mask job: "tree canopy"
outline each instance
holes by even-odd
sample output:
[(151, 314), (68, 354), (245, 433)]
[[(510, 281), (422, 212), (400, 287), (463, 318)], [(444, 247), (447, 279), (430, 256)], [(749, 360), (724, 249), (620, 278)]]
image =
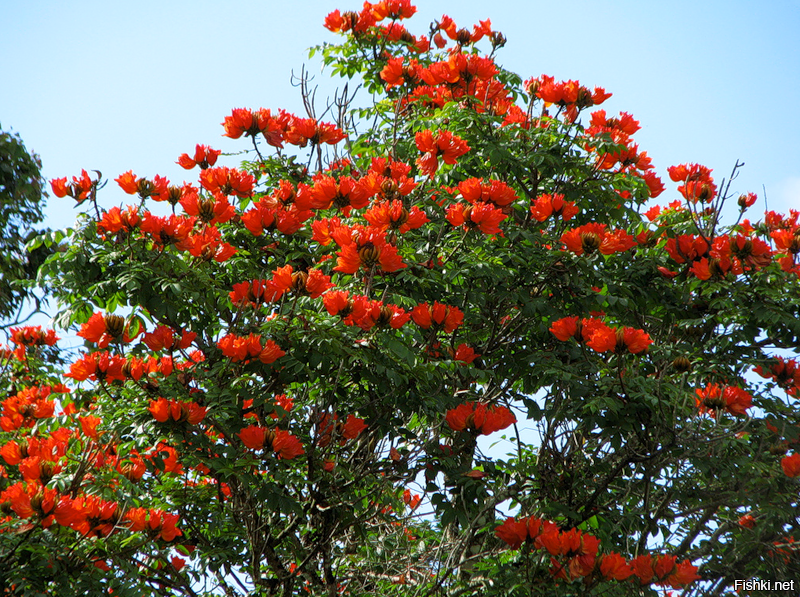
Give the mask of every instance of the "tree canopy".
[[(180, 184), (127, 171), (107, 190), (87, 171), (50, 182), (55, 196), (73, 198), (84, 211), (75, 227), (41, 241), (57, 248), (39, 274), (62, 305), (56, 323), (86, 343), (65, 369), (42, 357), (59, 350), (55, 331), (32, 326), (16, 328), (0, 362), (8, 396), (0, 403), (0, 593), (7, 595), (507, 595), (586, 595), (733, 594), (736, 580), (756, 578), (789, 583), (800, 569), (797, 347), (800, 343), (800, 214), (767, 212), (758, 222), (748, 217), (759, 197), (734, 188), (737, 165), (726, 180), (699, 164), (671, 165), (666, 186), (634, 139), (640, 125), (630, 113), (606, 114), (607, 90), (541, 75), (525, 79), (502, 68), (496, 56), (507, 40), (488, 20), (463, 29), (446, 16), (418, 36), (402, 24), (416, 12), (408, 0), (383, 0), (354, 12), (333, 11), (323, 22), (342, 42), (314, 48), (330, 71), (348, 81), (328, 106), (318, 106), (304, 80), (305, 116), (267, 108), (237, 108), (224, 118), (223, 131), (250, 152), (239, 166), (223, 165), (221, 152), (203, 144), (177, 158), (197, 179)], [(107, 208), (105, 195), (128, 198), (129, 204)]]
[(33, 227), (44, 220), (43, 210), (46, 194), (43, 188), (44, 182), (41, 175), (41, 162), (38, 155), (29, 152), (18, 135), (0, 130), (0, 319), (10, 318), (22, 305), (25, 299), (31, 296), (23, 281), (35, 279), (38, 267), (47, 255), (45, 250), (30, 252), (26, 250), (26, 245), (39, 231)]

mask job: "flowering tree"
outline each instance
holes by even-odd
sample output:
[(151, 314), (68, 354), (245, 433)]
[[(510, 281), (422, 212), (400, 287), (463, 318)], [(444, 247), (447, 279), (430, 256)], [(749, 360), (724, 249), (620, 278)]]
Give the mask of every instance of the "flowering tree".
[[(220, 152), (202, 145), (177, 161), (198, 178), (181, 185), (127, 171), (115, 180), (132, 205), (102, 208), (98, 179), (87, 174), (51, 181), (54, 194), (89, 208), (40, 273), (64, 306), (57, 323), (76, 329), (86, 347), (61, 368), (42, 356), (57, 350), (55, 332), (32, 327), (15, 328), (1, 359), (7, 391), (0, 414), (0, 590), (5, 595), (590, 595), (723, 594), (743, 577), (790, 581), (800, 566), (798, 417), (796, 407), (800, 371), (790, 351), (800, 345), (800, 225), (797, 212), (744, 219), (756, 195), (733, 196), (730, 181), (717, 185), (710, 169), (694, 163), (672, 166), (668, 192), (633, 138), (640, 124), (627, 112), (613, 117), (598, 107), (610, 94), (543, 75), (523, 81), (494, 59), (506, 40), (487, 20), (467, 30), (445, 16), (424, 36), (413, 36), (401, 23), (416, 11), (406, 0), (384, 0), (355, 12), (332, 12), (324, 22), (343, 42), (315, 49), (334, 73), (359, 80), (372, 99), (359, 109), (345, 92), (320, 117), (309, 100), (305, 117), (268, 109), (236, 109), (224, 119), (224, 135), (251, 145), (251, 160), (236, 168), (219, 164)], [(722, 223), (723, 203), (738, 202), (736, 223)], [(485, 446), (505, 434), (511, 453)], [(644, 206), (663, 191), (672, 197), (663, 205)]]

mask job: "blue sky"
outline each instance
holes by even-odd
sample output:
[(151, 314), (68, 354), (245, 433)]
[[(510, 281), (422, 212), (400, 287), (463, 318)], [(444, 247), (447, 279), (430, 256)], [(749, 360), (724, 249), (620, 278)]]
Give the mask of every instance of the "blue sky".
[[(0, 9), (3, 82), (0, 88), (0, 125), (20, 133), (28, 148), (41, 154), (46, 178), (77, 175), (82, 168), (100, 170), (108, 180), (132, 168), (140, 177), (161, 174), (178, 183), (191, 175), (175, 164), (177, 157), (202, 142), (231, 153), (246, 145), (222, 137), (221, 122), (233, 107), (301, 109), (299, 92), (290, 85), (290, 76), (305, 64), (322, 81), (318, 62), (308, 59), (307, 47), (338, 38), (321, 26), (325, 15), (333, 9), (359, 9), (361, 3), (320, 0), (298, 3), (249, 0), (212, 1), (192, 0), (127, 2), (74, 0), (70, 3), (42, 0), (34, 2), (3, 2)], [(800, 52), (796, 46), (800, 22), (800, 2), (787, 0), (758, 4), (747, 1), (666, 2), (563, 0), (559, 2), (418, 2), (419, 12), (407, 25), (416, 34), (427, 32), (429, 22), (447, 12), (462, 27), (487, 18), (509, 38), (498, 62), (526, 78), (543, 74), (604, 87), (615, 95), (604, 106), (609, 112), (628, 111), (644, 126), (636, 136), (641, 148), (647, 151), (669, 188), (660, 201), (676, 199), (675, 187), (667, 182), (666, 167), (683, 162), (701, 162), (714, 169), (717, 181), (726, 176), (737, 159), (747, 163), (734, 190), (758, 192), (761, 201), (750, 213), (755, 220), (763, 210), (763, 187), (772, 209), (800, 208)], [(50, 197), (48, 226), (63, 227), (75, 219), (71, 200)], [(113, 182), (103, 191), (102, 202), (110, 207), (128, 199)]]

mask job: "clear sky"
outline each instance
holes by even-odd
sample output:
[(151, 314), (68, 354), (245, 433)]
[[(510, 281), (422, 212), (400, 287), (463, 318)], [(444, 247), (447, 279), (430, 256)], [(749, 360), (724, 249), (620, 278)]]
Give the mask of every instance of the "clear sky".
[[(132, 168), (138, 176), (164, 175), (176, 183), (193, 176), (175, 164), (178, 155), (202, 143), (233, 153), (247, 144), (223, 138), (220, 124), (233, 107), (280, 108), (302, 113), (299, 92), (290, 85), (290, 76), (305, 64), (320, 78), (319, 63), (308, 59), (307, 47), (338, 38), (321, 26), (325, 15), (333, 9), (360, 9), (360, 3), (335, 0), (296, 2), (265, 0), (136, 0), (7, 1), (0, 2), (2, 77), (0, 81), (0, 126), (19, 132), (27, 146), (41, 155), (46, 178), (76, 175), (82, 168), (100, 170), (108, 180)], [(668, 188), (661, 202), (678, 198), (665, 173), (668, 165), (698, 161), (714, 169), (717, 181), (726, 176), (737, 159), (747, 163), (734, 190), (759, 192), (760, 201), (750, 215), (756, 220), (763, 209), (763, 187), (772, 209), (800, 208), (800, 48), (800, 4), (797, 0), (641, 1), (581, 0), (498, 2), (419, 0), (419, 13), (406, 24), (414, 34), (426, 33), (431, 20), (449, 13), (460, 27), (488, 18), (510, 40), (497, 61), (526, 78), (543, 74), (604, 87), (615, 95), (604, 106), (609, 112), (628, 111), (644, 126), (636, 136), (641, 149), (647, 150)], [(61, 227), (73, 223), (72, 200), (51, 197), (48, 226)], [(100, 196), (105, 206), (123, 203), (129, 198), (112, 182)]]

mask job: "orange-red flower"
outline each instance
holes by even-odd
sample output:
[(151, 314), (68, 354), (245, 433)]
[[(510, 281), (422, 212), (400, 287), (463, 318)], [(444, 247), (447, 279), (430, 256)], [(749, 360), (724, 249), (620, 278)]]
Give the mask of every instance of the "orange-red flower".
[(241, 337), (234, 334), (228, 334), (217, 342), (217, 345), (225, 356), (236, 362), (251, 358), (258, 358), (262, 363), (269, 364), (286, 354), (271, 338), (262, 346), (260, 335), (252, 334), (246, 337)]
[(675, 182), (683, 182), (684, 184), (678, 187), (678, 191), (691, 203), (699, 202), (710, 202), (716, 195), (717, 188), (711, 176), (711, 170), (704, 166), (697, 164), (683, 164), (679, 166), (673, 166), (667, 169), (671, 179)]
[(305, 147), (309, 142), (313, 145), (329, 144), (333, 145), (343, 140), (346, 136), (344, 132), (333, 124), (329, 123), (322, 123), (313, 118), (305, 118), (291, 117), (288, 124), (284, 137), (288, 143), (302, 147)]
[(215, 150), (207, 146), (198, 144), (192, 158), (187, 153), (181, 154), (178, 159), (177, 163), (185, 169), (191, 169), (197, 166), (204, 170), (214, 165), (222, 151)]
[(562, 318), (553, 322), (549, 330), (558, 339), (565, 342), (571, 338), (581, 339), (581, 335), (580, 332), (582, 328), (580, 318), (576, 316)]
[(514, 202), (517, 198), (516, 192), (504, 182), (496, 180), (490, 180), (486, 181), (482, 178), (470, 178), (463, 181), (458, 184), (458, 189), (465, 200), (472, 204), (476, 204), (482, 202), (488, 202), (499, 208), (505, 207)]
[(202, 222), (208, 224), (213, 224), (224, 223), (230, 221), (236, 213), (235, 208), (228, 201), (227, 196), (218, 194), (213, 197), (202, 197), (195, 191), (191, 191), (183, 194), (179, 202), (187, 214), (197, 217)]
[(473, 348), (465, 344), (459, 344), (454, 352), (453, 357), (456, 360), (467, 364), (471, 364), (474, 360), (480, 356), (479, 354), (475, 352)]
[(174, 244), (180, 249), (186, 248), (184, 244), (193, 230), (196, 219), (192, 217), (181, 216), (172, 214), (168, 217), (160, 217), (152, 215), (150, 212), (145, 212), (140, 226), (142, 231), (150, 235), (153, 241), (156, 246), (165, 246)]
[(455, 431), (474, 431), (480, 434), (487, 435), (506, 428), (516, 422), (516, 417), (507, 407), (488, 405), (484, 403), (467, 402), (447, 411), (445, 419), (449, 427)]
[(377, 228), (358, 225), (351, 229), (342, 226), (336, 229), (332, 234), (335, 241), (340, 245), (341, 249), (337, 254), (337, 265), (332, 269), (343, 273), (354, 274), (360, 268), (370, 271), (374, 267), (378, 267), (385, 272), (392, 272), (407, 267), (398, 254), (396, 247), (386, 241), (385, 232)]
[(416, 206), (412, 206), (410, 210), (405, 208), (401, 200), (397, 199), (390, 201), (376, 202), (369, 209), (365, 211), (363, 215), (370, 225), (380, 230), (396, 230), (401, 234), (411, 230), (419, 228), (428, 221), (427, 215)]
[(800, 388), (800, 367), (795, 359), (788, 359), (778, 356), (775, 363), (766, 369), (762, 366), (754, 367), (754, 371), (764, 378), (771, 378), (791, 395), (796, 396)]
[(795, 452), (791, 455), (784, 456), (781, 461), (781, 466), (785, 475), (791, 478), (800, 476), (800, 453)]
[(171, 542), (177, 537), (182, 535), (182, 531), (176, 527), (179, 520), (179, 515), (168, 513), (158, 509), (134, 508), (130, 508), (125, 514), (124, 519), (130, 523), (130, 529), (135, 532), (144, 532), (155, 539), (163, 539), (164, 541)]
[(191, 332), (185, 330), (181, 331), (179, 337), (177, 332), (168, 326), (161, 324), (156, 327), (153, 332), (148, 332), (144, 334), (143, 341), (151, 350), (156, 351), (167, 350), (171, 351), (176, 350), (183, 350), (189, 347), (198, 334)]
[(556, 218), (560, 217), (565, 221), (570, 219), (576, 215), (579, 210), (574, 202), (565, 201), (563, 194), (542, 194), (531, 204), (530, 209), (531, 215), (540, 222), (545, 221), (551, 215)]
[(79, 360), (73, 363), (70, 367), (70, 371), (64, 376), (80, 381), (88, 379), (109, 381), (118, 380), (122, 381), (126, 378), (121, 369), (126, 362), (123, 357), (112, 355), (105, 351), (86, 354)]
[(463, 321), (463, 312), (457, 307), (445, 305), (435, 301), (433, 305), (426, 303), (419, 304), (411, 311), (411, 317), (415, 323), (424, 329), (428, 329), (432, 328), (449, 333), (453, 331), (461, 325)]
[(602, 556), (600, 563), (600, 571), (603, 576), (608, 579), (612, 579), (620, 581), (625, 580), (633, 574), (631, 567), (623, 557), (618, 552), (612, 552)]
[(466, 205), (462, 203), (451, 204), (448, 208), (446, 215), (446, 219), (454, 226), (462, 226), (466, 229), (477, 229), (486, 234), (496, 234), (500, 233), (499, 223), (507, 217), (502, 210), (495, 207), (492, 203), (484, 202), (480, 202), (473, 205)]
[(430, 130), (426, 130), (416, 133), (415, 140), (417, 148), (423, 155), (416, 162), (422, 174), (433, 177), (438, 168), (438, 157), (441, 156), (444, 162), (451, 165), (456, 163), (458, 158), (468, 152), (470, 148), (464, 140), (448, 131), (441, 131), (436, 135)]
[[(262, 133), (269, 144), (278, 147), (282, 147), (283, 135), (287, 120), (282, 114), (274, 118), (269, 109), (260, 109), (255, 112), (249, 109), (238, 108), (232, 110), (231, 116), (225, 117), (223, 124), (225, 131), (225, 136), (235, 139), (239, 139), (242, 135), (254, 137)], [(214, 166), (211, 161), (208, 166)]]
[(363, 419), (354, 416), (351, 413), (341, 427), (341, 435), (346, 439), (356, 439), (367, 427), (367, 425)]
[(304, 454), (304, 450), (299, 439), (288, 431), (278, 428), (274, 429), (254, 425), (243, 428), (238, 434), (243, 444), (249, 448), (255, 450), (260, 450), (266, 448), (272, 450), (282, 459), (290, 460)]
[(129, 206), (124, 212), (118, 207), (114, 207), (104, 213), (102, 218), (97, 223), (97, 230), (102, 234), (113, 234), (123, 230), (129, 233), (133, 231), (139, 224), (140, 220), (138, 213), (138, 209), (134, 206)]
[(368, 205), (370, 196), (370, 189), (362, 181), (358, 181), (348, 176), (343, 176), (338, 179), (325, 175), (320, 175), (315, 180), (313, 185), (308, 191), (312, 198), (311, 207), (315, 209), (329, 209), (333, 207), (340, 209), (345, 217), (349, 216), (351, 209), (359, 209)]
[[(750, 514), (747, 514), (740, 517), (738, 521), (739, 526), (743, 528), (752, 529), (755, 525), (756, 522), (754, 517)], [(798, 468), (798, 472), (800, 475), (800, 462)]]
[(87, 322), (83, 324), (77, 335), (86, 339), (87, 341), (97, 343), (99, 348), (106, 348), (111, 342), (116, 341), (130, 342), (133, 338), (129, 334), (129, 326), (123, 317), (109, 314), (105, 315), (98, 312), (93, 314)]
[(721, 387), (717, 384), (710, 384), (706, 387), (696, 389), (696, 403), (701, 413), (709, 412), (712, 415), (721, 410), (726, 410), (731, 414), (738, 416), (746, 416), (748, 408), (752, 407), (752, 395), (743, 389), (735, 386), (727, 386)]
[(203, 187), (213, 194), (234, 195), (241, 198), (249, 197), (252, 195), (255, 182), (253, 175), (243, 171), (226, 167), (217, 167), (203, 170), (200, 175), (200, 181)]
[(566, 232), (560, 237), (567, 249), (578, 255), (591, 254), (598, 250), (605, 255), (628, 250), (636, 245), (636, 239), (623, 230), (608, 232), (605, 224), (595, 223), (589, 223)]
[(169, 420), (180, 422), (186, 422), (191, 425), (195, 425), (202, 421), (208, 411), (207, 407), (202, 407), (194, 402), (169, 401), (162, 397), (157, 400), (151, 400), (148, 409), (157, 421), (163, 423)]
[(67, 183), (66, 177), (51, 180), (51, 187), (54, 193), (57, 197), (62, 198), (68, 195), (74, 199), (80, 204), (88, 198), (94, 187), (95, 182), (90, 179), (85, 169), (81, 173), (80, 177), (72, 176), (72, 183)]
[(234, 255), (238, 250), (227, 242), (222, 241), (220, 231), (214, 226), (205, 226), (200, 233), (192, 234), (187, 237), (180, 248), (184, 249), (194, 256), (204, 261), (208, 261), (212, 259), (218, 262), (222, 262), (226, 261)]

